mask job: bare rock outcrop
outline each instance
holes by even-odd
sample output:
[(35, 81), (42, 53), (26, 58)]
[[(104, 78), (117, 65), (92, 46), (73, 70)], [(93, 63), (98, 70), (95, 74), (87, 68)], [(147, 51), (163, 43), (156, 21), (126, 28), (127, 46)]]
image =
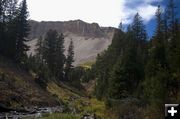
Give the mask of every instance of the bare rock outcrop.
[(76, 66), (83, 63), (95, 60), (96, 57), (98, 53), (100, 53), (106, 49), (107, 49), (110, 44), (111, 44), (114, 33), (114, 32), (116, 29), (112, 27), (101, 27), (96, 23), (92, 23), (92, 24), (79, 20), (76, 20), (72, 21), (67, 21), (63, 22), (59, 21), (55, 22), (56, 21), (44, 21), (40, 22), (34, 21), (29, 21), (31, 28), (30, 35), (29, 33), (28, 39), (30, 39), (29, 43), (28, 41), (28, 46), (29, 44), (31, 48), (28, 52), (30, 55), (30, 53), (35, 54), (35, 50), (36, 48), (35, 44), (37, 43), (37, 39), (41, 36), (45, 36), (46, 32), (50, 29), (54, 29), (58, 31), (58, 33), (63, 33), (65, 37), (65, 41), (64, 46), (65, 44), (65, 49), (67, 49), (69, 45), (70, 40), (72, 39), (74, 43), (75, 59), (74, 65)]

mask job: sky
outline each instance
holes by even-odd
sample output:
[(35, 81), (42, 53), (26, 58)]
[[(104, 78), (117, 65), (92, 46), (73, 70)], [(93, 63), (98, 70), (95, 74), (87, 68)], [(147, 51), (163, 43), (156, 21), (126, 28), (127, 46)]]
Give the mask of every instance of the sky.
[(152, 25), (154, 25), (153, 21), (156, 9), (158, 4), (162, 4), (162, 9), (164, 6), (164, 1), (168, 1), (166, 0), (27, 0), (29, 12), (30, 14), (30, 19), (40, 21), (62, 21), (75, 20), (79, 19), (89, 23), (97, 22), (100, 26), (107, 26), (118, 27), (119, 23), (121, 22), (125, 25), (130, 24), (132, 21), (134, 15), (138, 12), (142, 17), (144, 21), (144, 23), (148, 26), (150, 26), (146, 29), (149, 30), (148, 33), (152, 34), (152, 28), (151, 30)]

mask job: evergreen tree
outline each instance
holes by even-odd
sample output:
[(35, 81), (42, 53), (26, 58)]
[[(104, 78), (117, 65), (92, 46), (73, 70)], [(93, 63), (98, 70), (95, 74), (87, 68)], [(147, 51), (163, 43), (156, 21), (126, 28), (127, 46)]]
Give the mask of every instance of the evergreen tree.
[(30, 29), (29, 28), (28, 20), (26, 19), (28, 19), (28, 15), (27, 6), (26, 0), (23, 0), (19, 9), (19, 11), (17, 19), (17, 37), (16, 41), (17, 39), (16, 44), (16, 59), (15, 57), (16, 62), (20, 63), (24, 62), (26, 55), (26, 51), (30, 48), (24, 43), (28, 40), (26, 38)]
[(96, 92), (96, 96), (98, 100), (99, 98), (99, 100), (104, 98), (107, 97), (107, 93), (109, 85), (108, 86), (109, 82), (108, 84), (109, 72), (109, 68), (110, 68), (106, 56), (108, 54), (107, 51), (103, 52), (102, 54), (98, 54), (96, 64), (96, 72), (97, 84), (95, 88)]
[(56, 57), (56, 48), (58, 36), (58, 34), (56, 30), (52, 30), (50, 29), (46, 34), (44, 41), (43, 48), (43, 58), (45, 61), (45, 62), (48, 66), (53, 76), (55, 76), (56, 64), (56, 59), (55, 61)]
[(7, 0), (6, 7), (6, 17), (7, 21), (10, 21), (17, 17), (17, 2), (19, 1), (15, 0)]
[(5, 17), (4, 19), (5, 15), (5, 5), (7, 1), (5, 0), (0, 0), (0, 53), (3, 54), (4, 50), (4, 44), (3, 46), (5, 39), (5, 19), (4, 21)]
[(133, 48), (130, 48), (126, 51), (124, 56), (121, 59), (117, 60), (117, 62), (114, 67), (111, 73), (110, 80), (109, 84), (110, 83), (108, 94), (109, 93), (110, 98), (120, 99), (123, 98), (127, 97), (130, 95), (132, 96), (135, 91), (137, 88), (140, 82), (143, 78), (143, 68), (141, 63), (138, 59), (137, 53), (136, 49), (132, 47)]
[(178, 20), (180, 20), (177, 17), (177, 11), (175, 3), (174, 5), (174, 0), (169, 0), (169, 2), (167, 8), (167, 19), (168, 35), (167, 39), (168, 43), (167, 53), (168, 57), (168, 61), (170, 69), (171, 75), (171, 77), (168, 83), (169, 88), (169, 95), (172, 97), (176, 97), (177, 99), (177, 95), (180, 89), (180, 85), (179, 81), (180, 73), (180, 40), (179, 33), (180, 33)]
[(145, 24), (144, 26), (143, 21), (140, 15), (137, 13), (134, 17), (133, 21), (131, 25), (131, 33), (130, 31), (131, 37), (130, 35), (131, 39), (128, 40), (130, 40), (130, 44), (135, 46), (136, 47), (139, 58), (140, 61), (141, 59), (141, 63), (142, 61), (144, 65), (145, 64), (147, 56), (147, 33), (145, 28)]
[(138, 12), (134, 17), (132, 25), (131, 25), (134, 37), (134, 39), (138, 44), (136, 45), (140, 46), (138, 45), (143, 45), (147, 38), (147, 35), (144, 24), (143, 25), (143, 21), (140, 15), (139, 14)]
[(67, 80), (70, 73), (73, 67), (72, 63), (74, 62), (74, 47), (72, 39), (71, 38), (70, 44), (68, 50), (68, 52), (65, 65), (65, 79)]
[(145, 83), (145, 94), (149, 102), (154, 105), (156, 106), (160, 105), (161, 107), (164, 102), (165, 104), (166, 97), (167, 81), (169, 76), (168, 74), (167, 67), (168, 69), (167, 63), (165, 51), (164, 38), (163, 26), (162, 13), (160, 6), (159, 6), (156, 12), (156, 19), (157, 25), (155, 35), (152, 41), (152, 46), (150, 50), (150, 55), (146, 68), (146, 79), (144, 85)]
[(2, 18), (3, 5), (3, 0), (0, 0), (0, 22)]
[(37, 47), (36, 52), (36, 56), (40, 63), (43, 63), (43, 39), (41, 35), (37, 42), (36, 47)]
[(178, 48), (178, 44), (179, 38), (178, 40), (179, 31), (179, 27), (178, 18), (176, 18), (176, 8), (174, 2), (174, 0), (169, 0), (169, 3), (167, 7), (167, 17), (168, 25), (167, 23), (168, 31), (168, 35), (169, 37), (167, 38), (168, 42), (168, 53), (169, 57), (168, 57), (170, 65), (171, 70), (174, 71), (176, 70), (176, 66), (178, 65), (175, 65), (179, 63), (177, 61), (178, 51), (179, 53)]
[[(43, 46), (40, 46), (43, 48), (38, 50), (42, 52), (42, 57), (43, 59), (41, 60), (44, 60), (43, 63), (47, 64), (48, 67), (51, 72), (52, 76), (53, 76), (58, 80), (63, 80), (64, 78), (64, 66), (65, 62), (64, 47), (64, 38), (63, 34), (58, 35), (57, 31), (56, 30), (52, 30), (50, 29), (46, 34), (45, 38), (43, 42)], [(42, 41), (39, 41), (39, 44), (42, 44)]]
[(172, 66), (172, 71), (178, 73), (179, 76), (180, 74), (180, 23), (178, 23), (178, 19), (175, 24), (175, 43), (174, 47), (172, 51), (173, 52), (171, 56), (172, 61), (171, 64), (172, 62), (171, 66), (172, 64), (171, 68)]
[(97, 56), (97, 58), (96, 63), (94, 67), (95, 67), (94, 72), (96, 72), (97, 84), (95, 89), (96, 93), (96, 97), (99, 99), (102, 99), (107, 97), (108, 95), (108, 91), (109, 85), (111, 81), (110, 77), (110, 73), (114, 66), (114, 63), (116, 63), (118, 58), (123, 56), (124, 53), (127, 46), (127, 42), (125, 33), (120, 30), (116, 30), (113, 38), (112, 43), (107, 50), (106, 50)]
[(0, 53), (2, 53), (2, 48), (3, 36), (2, 38), (3, 30), (3, 24), (2, 19), (3, 5), (2, 4), (3, 0), (0, 0)]
[(176, 8), (174, 2), (174, 0), (169, 0), (169, 2), (166, 10), (167, 14), (167, 19), (168, 29), (171, 36), (171, 38), (173, 34), (174, 36), (175, 30), (175, 17), (176, 19), (175, 8)]
[(56, 45), (57, 43), (56, 50), (56, 58), (55, 56), (56, 60), (55, 58), (56, 64), (56, 74), (55, 74), (58, 80), (63, 80), (64, 78), (64, 68), (65, 60), (64, 49), (65, 51), (64, 46), (64, 37), (62, 33), (61, 33), (57, 40), (57, 41)]
[(0, 38), (0, 50), (1, 54), (9, 58), (13, 59), (15, 56), (16, 47), (17, 31), (17, 21), (16, 23), (17, 17), (17, 8), (18, 10), (17, 4), (17, 0), (1, 0), (0, 3), (0, 33), (1, 31)]
[(7, 14), (6, 20), (7, 18), (6, 22), (7, 20), (6, 27), (7, 30), (6, 35), (6, 42), (4, 43), (5, 47), (5, 55), (10, 58), (13, 59), (15, 58), (16, 48), (16, 44), (17, 34), (16, 30), (18, 29), (17, 26), (17, 13), (18, 15), (17, 6), (17, 0), (8, 0), (7, 6), (7, 10), (6, 14)]

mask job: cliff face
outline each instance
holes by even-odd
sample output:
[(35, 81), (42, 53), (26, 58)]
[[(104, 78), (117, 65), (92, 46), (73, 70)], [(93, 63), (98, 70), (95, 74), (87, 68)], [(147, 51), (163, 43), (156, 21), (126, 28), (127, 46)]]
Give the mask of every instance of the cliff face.
[(41, 21), (43, 22), (31, 21), (29, 22), (31, 27), (31, 29), (30, 33), (28, 37), (31, 41), (27, 43), (32, 47), (28, 53), (30, 53), (35, 54), (34, 49), (36, 48), (35, 45), (37, 41), (37, 40), (40, 36), (44, 36), (49, 29), (54, 29), (58, 31), (58, 33), (63, 33), (65, 37), (65, 42), (64, 44), (66, 49), (67, 49), (69, 45), (70, 39), (72, 39), (74, 43), (75, 58), (75, 62), (74, 65), (78, 65), (89, 61), (95, 60), (97, 54), (105, 50), (111, 43), (115, 29), (116, 28), (108, 27), (101, 27), (96, 23), (94, 23), (90, 24), (80, 20), (76, 20), (72, 21), (68, 21), (64, 22), (57, 21), (59, 22), (46, 21), (48, 22)]

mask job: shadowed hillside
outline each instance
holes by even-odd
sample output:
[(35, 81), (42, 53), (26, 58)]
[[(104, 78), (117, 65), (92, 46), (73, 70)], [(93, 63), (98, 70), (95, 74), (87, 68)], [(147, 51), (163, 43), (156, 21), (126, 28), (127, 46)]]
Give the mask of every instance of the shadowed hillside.
[(15, 108), (19, 108), (23, 106), (37, 106), (35, 105), (43, 106), (47, 105), (52, 106), (58, 105), (60, 104), (59, 101), (48, 92), (40, 87), (40, 85), (36, 83), (34, 77), (27, 72), (22, 70), (15, 64), (8, 60), (1, 57), (0, 61), (0, 94), (1, 98), (0, 99), (0, 103), (1, 103), (9, 107)]

